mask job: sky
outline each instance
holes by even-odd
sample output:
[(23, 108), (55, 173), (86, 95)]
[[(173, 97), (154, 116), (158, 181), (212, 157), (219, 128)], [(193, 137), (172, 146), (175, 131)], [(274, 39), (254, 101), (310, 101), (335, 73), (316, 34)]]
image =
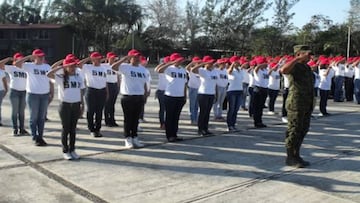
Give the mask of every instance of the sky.
[[(300, 28), (311, 20), (311, 16), (321, 14), (328, 17), (332, 20), (334, 24), (341, 23), (345, 22), (347, 20), (348, 12), (350, 5), (349, 0), (301, 0), (290, 10), (295, 13), (295, 15), (292, 20), (292, 22), (296, 27)], [(264, 13), (264, 17), (268, 19), (269, 25), (272, 21), (272, 17), (274, 14), (273, 8), (271, 8)], [(186, 0), (178, 0), (180, 6), (184, 8), (186, 3), (185, 4)], [(149, 0), (138, 0), (136, 1), (142, 5), (145, 5)], [(199, 0), (201, 6), (204, 4), (205, 0)]]

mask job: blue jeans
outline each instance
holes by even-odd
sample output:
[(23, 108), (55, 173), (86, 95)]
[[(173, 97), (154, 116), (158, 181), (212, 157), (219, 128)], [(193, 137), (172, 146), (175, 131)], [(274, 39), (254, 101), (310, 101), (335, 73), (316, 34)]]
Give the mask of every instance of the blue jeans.
[(0, 124), (2, 120), (1, 113), (2, 110), (1, 109), (3, 99), (5, 95), (5, 90), (1, 90), (0, 93)]
[(226, 91), (227, 87), (221, 87), (217, 86), (216, 88), (217, 90), (216, 101), (213, 106), (213, 109), (215, 118), (220, 118), (222, 117), (223, 105), (226, 95)]
[(228, 127), (234, 127), (236, 123), (237, 118), (237, 114), (240, 107), (241, 106), (242, 98), (243, 91), (231, 91), (227, 92), (227, 97), (229, 105), (228, 111), (227, 114), (227, 123)]
[(335, 85), (334, 94), (334, 101), (340, 102), (338, 101), (343, 101), (343, 90), (342, 90), (344, 82), (344, 77), (342, 76), (335, 76), (334, 80), (335, 84), (333, 85)]
[(244, 110), (246, 107), (246, 101), (248, 93), (248, 89), (249, 85), (248, 83), (243, 83), (243, 91), (241, 103), (241, 106)]
[(196, 88), (190, 88), (189, 86), (189, 110), (190, 118), (192, 122), (197, 122), (198, 118), (198, 108), (199, 110), (198, 103), (198, 98), (197, 100), (198, 93), (198, 89)]
[(164, 96), (165, 91), (163, 90), (157, 90), (156, 92), (156, 96), (158, 100), (159, 104), (159, 120), (161, 125), (165, 124), (165, 103), (164, 98), (165, 100), (165, 94)]
[(354, 87), (355, 97), (358, 105), (359, 103), (360, 105), (360, 79), (355, 79), (354, 83)]
[[(16, 130), (20, 129), (20, 131), (23, 131), (24, 129), (24, 119), (25, 115), (26, 95), (26, 91), (20, 91), (13, 89), (11, 89), (10, 94), (10, 100), (12, 107), (12, 117), (13, 129)], [(18, 119), (19, 121), (19, 127), (18, 124)]]
[(34, 141), (35, 140), (42, 139), (44, 130), (45, 120), (48, 105), (49, 99), (49, 94), (36, 94), (28, 93), (27, 98), (27, 102), (29, 107), (30, 115), (30, 123), (31, 133)]

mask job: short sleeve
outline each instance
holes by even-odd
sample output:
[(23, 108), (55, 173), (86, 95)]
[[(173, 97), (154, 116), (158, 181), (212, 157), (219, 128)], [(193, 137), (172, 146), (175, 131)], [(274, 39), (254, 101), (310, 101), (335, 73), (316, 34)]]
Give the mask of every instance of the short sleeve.
[(57, 84), (61, 84), (63, 81), (64, 76), (63, 73), (64, 73), (63, 70), (64, 69), (62, 69), (58, 70), (55, 74), (55, 83)]
[(205, 77), (206, 75), (206, 69), (204, 68), (200, 68), (198, 69), (198, 73), (201, 77)]
[(13, 66), (7, 65), (5, 65), (5, 71), (9, 73), (10, 72), (12, 72), (13, 68)]
[(31, 63), (25, 63), (22, 65), (22, 69), (27, 72), (30, 72), (31, 69), (33, 64)]

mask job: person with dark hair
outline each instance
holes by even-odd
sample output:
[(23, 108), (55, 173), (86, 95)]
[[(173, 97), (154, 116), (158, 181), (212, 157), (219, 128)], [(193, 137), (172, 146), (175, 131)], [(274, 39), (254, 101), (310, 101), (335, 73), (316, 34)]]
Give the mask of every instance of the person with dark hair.
[(69, 58), (67, 59), (59, 61), (52, 65), (52, 70), (47, 73), (48, 77), (54, 80), (58, 87), (58, 97), (60, 101), (59, 110), (59, 115), (61, 120), (62, 126), (61, 140), (62, 144), (63, 157), (65, 160), (78, 159), (81, 157), (75, 152), (76, 128), (77, 124), (81, 110), (84, 104), (81, 90), (84, 85), (84, 81), (82, 77), (78, 74), (76, 69), (77, 63), (74, 58)]
[[(159, 115), (160, 129), (165, 130), (165, 100), (164, 102), (165, 91), (167, 84), (166, 78), (164, 73), (159, 73), (158, 76), (158, 84), (155, 96), (159, 103)], [(170, 58), (170, 56), (166, 56), (165, 58), (164, 56), (162, 63), (161, 63), (153, 70), (158, 73), (158, 69), (163, 65), (169, 62)]]
[(327, 116), (331, 115), (327, 112), (327, 104), (330, 91), (331, 87), (332, 79), (334, 76), (334, 71), (331, 67), (329, 59), (325, 58), (324, 58), (320, 60), (319, 67), (319, 71), (320, 81), (319, 85), (320, 95), (320, 106), (319, 104), (320, 112), (320, 116)]
[(223, 110), (223, 106), (226, 95), (228, 84), (228, 79), (227, 70), (229, 59), (227, 58), (222, 58), (217, 60), (215, 69), (218, 73), (218, 78), (216, 86), (216, 93), (215, 102), (213, 106), (213, 110), (215, 119), (215, 121), (219, 121), (221, 122), (225, 121), (225, 117), (224, 119), (222, 115)]
[(198, 90), (200, 86), (200, 77), (198, 74), (194, 73), (191, 71), (192, 67), (198, 64), (202, 61), (200, 57), (196, 56), (192, 58), (192, 60), (185, 68), (188, 74), (188, 80), (187, 84), (188, 88), (189, 106), (189, 111), (191, 123), (193, 125), (197, 125), (198, 121), (198, 113), (199, 109), (198, 102), (197, 96), (198, 98)]
[(314, 94), (314, 77), (311, 68), (306, 64), (310, 59), (311, 51), (309, 46), (303, 45), (295, 45), (294, 50), (295, 58), (287, 62), (281, 69), (281, 73), (288, 75), (290, 84), (288, 97), (286, 103), (286, 107), (288, 114), (288, 125), (286, 133), (285, 143), (287, 156), (285, 161), (286, 165), (298, 168), (302, 168), (311, 164), (300, 157), (300, 149), (304, 139), (310, 127), (311, 115), (313, 110)]
[[(32, 55), (27, 56), (16, 61), (15, 62), (15, 66), (20, 67), (27, 73), (27, 84), (26, 88), (27, 96), (27, 101), (29, 106), (30, 114), (30, 125), (32, 138), (36, 146), (46, 146), (47, 144), (43, 138), (43, 134), (44, 130), (46, 114), (49, 102), (53, 97), (53, 92), (51, 88), (52, 84), (47, 76), (47, 72), (51, 69), (50, 65), (45, 63), (45, 53), (39, 49), (35, 49), (32, 53)], [(23, 63), (31, 59), (35, 62)]]

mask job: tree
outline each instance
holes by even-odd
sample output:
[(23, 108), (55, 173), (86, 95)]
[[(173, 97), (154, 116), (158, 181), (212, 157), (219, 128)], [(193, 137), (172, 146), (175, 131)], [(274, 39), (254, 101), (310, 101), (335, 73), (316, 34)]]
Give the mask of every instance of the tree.
[(274, 8), (275, 15), (274, 16), (274, 21), (273, 23), (275, 27), (279, 28), (282, 33), (282, 34), (292, 30), (294, 28), (292, 22), (291, 24), (291, 20), (295, 14), (296, 13), (289, 13), (289, 12), (294, 5), (300, 1), (298, 0), (274, 0), (275, 7)]
[(197, 0), (195, 1), (190, 1), (188, 0), (186, 6), (186, 20), (185, 18), (186, 26), (186, 33), (188, 33), (189, 37), (190, 45), (190, 49), (193, 50), (194, 50), (195, 46), (194, 45), (195, 39), (196, 37), (199, 33), (201, 25), (200, 14), (201, 14), (200, 11), (199, 3)]

